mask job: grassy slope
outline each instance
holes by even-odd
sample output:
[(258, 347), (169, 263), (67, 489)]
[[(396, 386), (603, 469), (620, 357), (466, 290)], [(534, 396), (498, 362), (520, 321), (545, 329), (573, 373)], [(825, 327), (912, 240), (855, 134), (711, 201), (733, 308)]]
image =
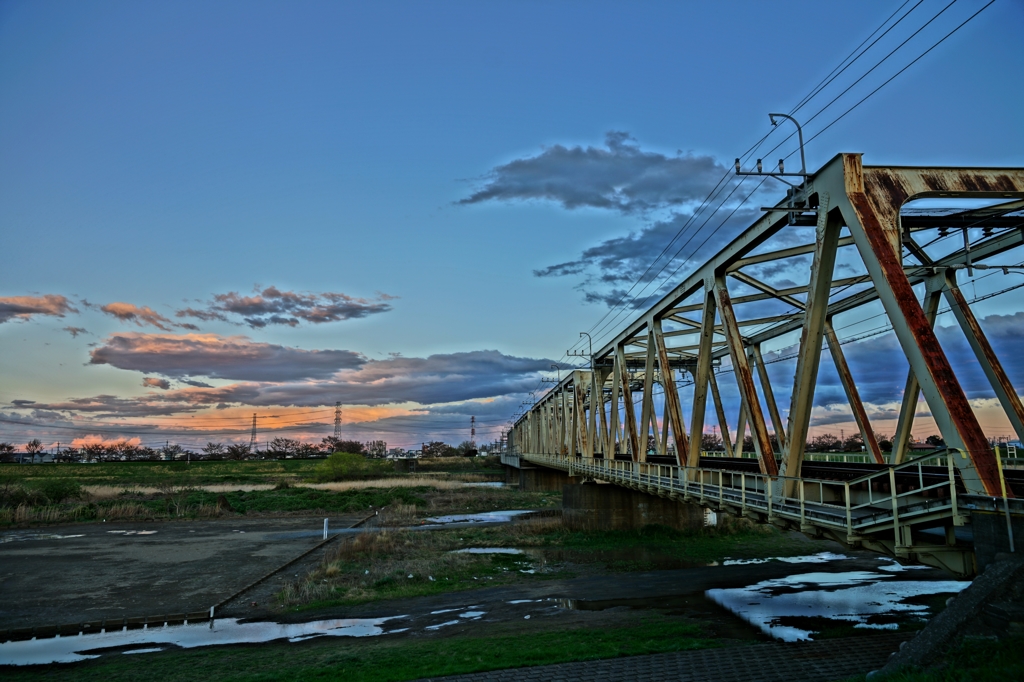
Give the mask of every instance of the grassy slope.
[(223, 680), (253, 682), (269, 680), (342, 680), (346, 682), (388, 682), (516, 667), (685, 650), (715, 646), (716, 641), (702, 638), (698, 626), (665, 616), (648, 615), (615, 630), (585, 629), (539, 632), (534, 636), (515, 634), (418, 640), (411, 638), (387, 640), (320, 639), (298, 644), (274, 644), (171, 651), (137, 656), (114, 655), (95, 661), (59, 666), (42, 666), (31, 669), (0, 668), (0, 674), (10, 682), (33, 679), (117, 682), (121, 681), (158, 679), (164, 682), (203, 680)]
[[(947, 654), (942, 664), (929, 670), (905, 671), (882, 678), (874, 678), (879, 682), (1004, 682), (1024, 679), (1024, 635), (1014, 635), (999, 641), (962, 642)], [(862, 676), (847, 682), (863, 682), (866, 678)]]

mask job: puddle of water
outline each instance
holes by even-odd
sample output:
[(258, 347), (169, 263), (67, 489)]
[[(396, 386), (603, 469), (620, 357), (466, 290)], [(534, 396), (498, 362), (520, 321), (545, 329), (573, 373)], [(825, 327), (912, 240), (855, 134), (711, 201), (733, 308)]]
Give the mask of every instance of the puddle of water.
[(452, 621), (447, 621), (437, 624), (425, 627), (424, 630), (434, 631), (444, 627), (460, 623), (460, 620), (450, 620)]
[(16, 532), (0, 534), (0, 544), (12, 542), (35, 540), (64, 539), (84, 537), (84, 534), (78, 534), (64, 535), (53, 533), (35, 533), (29, 532), (21, 533)]
[(484, 554), (511, 554), (516, 555), (525, 554), (524, 550), (515, 548), (465, 548), (458, 550), (454, 550), (450, 553)]
[(495, 482), (467, 482), (462, 485), (470, 487), (477, 487), (498, 488), (505, 487), (507, 484), (501, 481)]
[(776, 557), (752, 559), (727, 559), (721, 562), (722, 566), (763, 564), (773, 561), (777, 561), (794, 564), (806, 563), (817, 564), (849, 559), (846, 555), (823, 552), (818, 554), (790, 557)]
[(477, 619), (483, 616), (487, 612), (481, 611), (467, 611), (459, 614), (459, 618), (472, 619)]
[(925, 595), (957, 594), (971, 583), (963, 581), (910, 581), (896, 580), (894, 575), (864, 571), (834, 573), (805, 573), (765, 581), (743, 588), (706, 590), (707, 597), (772, 637), (788, 642), (812, 639), (814, 632), (780, 622), (787, 618), (821, 618), (853, 624), (855, 628), (898, 629), (900, 620), (928, 617), (928, 606), (906, 602), (910, 598)]
[(887, 557), (882, 557), (879, 561), (888, 562), (886, 565), (879, 566), (879, 570), (896, 573), (897, 572), (916, 570), (929, 570), (931, 567), (923, 565), (903, 565), (894, 560)]
[(427, 518), (426, 521), (437, 524), (462, 523), (501, 522), (510, 522), (517, 516), (530, 513), (534, 510), (508, 510), (504, 511), (497, 511), (472, 514), (459, 514), (442, 516)]
[(127, 653), (140, 653), (167, 648), (153, 645), (169, 645), (184, 648), (244, 643), (259, 643), (282, 639), (292, 642), (323, 636), (367, 637), (388, 634), (383, 626), (389, 621), (408, 617), (404, 615), (370, 619), (335, 619), (296, 624), (261, 622), (242, 623), (235, 619), (217, 619), (212, 628), (208, 622), (196, 624), (111, 632), (45, 639), (0, 642), (0, 665), (27, 665), (75, 662), (95, 658), (109, 648), (132, 647)]
[(143, 536), (156, 534), (159, 531), (151, 530), (142, 531), (130, 530), (111, 530), (106, 533), (115, 534), (119, 534), (127, 536), (132, 535), (143, 535)]

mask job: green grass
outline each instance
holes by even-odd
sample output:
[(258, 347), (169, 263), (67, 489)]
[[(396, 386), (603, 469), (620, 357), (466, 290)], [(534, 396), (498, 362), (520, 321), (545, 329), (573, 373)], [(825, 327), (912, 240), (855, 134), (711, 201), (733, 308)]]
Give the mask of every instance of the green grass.
[(221, 483), (272, 483), (280, 480), (293, 481), (311, 479), (317, 465), (324, 460), (294, 460), (242, 461), (148, 462), (110, 462), (90, 464), (64, 463), (30, 464), (0, 464), (0, 474), (29, 482), (52, 477), (72, 478), (83, 485), (100, 485), (153, 486), (185, 480), (198, 486)]
[[(652, 525), (637, 530), (577, 531), (556, 527), (542, 533), (521, 535), (491, 528), (467, 529), (458, 533), (468, 543), (464, 546), (489, 546), (506, 547), (513, 546), (552, 547), (575, 550), (581, 555), (591, 552), (624, 552), (641, 549), (650, 550), (671, 558), (696, 563), (708, 563), (726, 558), (756, 558), (799, 555), (823, 551), (823, 543), (802, 539), (794, 539), (769, 526), (742, 528), (731, 531), (683, 531)], [(623, 570), (636, 570), (636, 566), (623, 566)]]
[[(1024, 635), (1014, 635), (998, 641), (963, 641), (947, 655), (941, 665), (928, 670), (909, 670), (890, 675), (884, 678), (876, 678), (877, 682), (951, 682), (1001, 682), (1024, 679)], [(865, 678), (853, 678), (858, 682), (862, 682)]]
[(385, 640), (319, 639), (297, 644), (274, 643), (255, 646), (215, 647), (128, 656), (116, 655), (78, 664), (42, 666), (31, 669), (0, 668), (0, 674), (10, 682), (34, 679), (113, 682), (158, 679), (163, 682), (190, 681), (198, 679), (255, 682), (274, 680), (337, 680), (347, 682), (390, 682), (518, 667), (716, 647), (716, 641), (702, 637), (699, 627), (676, 618), (649, 614), (614, 629), (589, 628), (494, 635), (421, 639), (409, 638)]
[[(224, 496), (235, 511), (240, 513), (259, 512), (319, 511), (345, 513), (392, 504), (426, 505), (425, 500), (421, 496), (428, 488), (370, 488), (337, 492), (303, 487), (295, 487), (277, 490), (237, 491), (224, 493)], [(186, 505), (215, 504), (219, 494), (198, 491), (190, 494), (186, 500)]]

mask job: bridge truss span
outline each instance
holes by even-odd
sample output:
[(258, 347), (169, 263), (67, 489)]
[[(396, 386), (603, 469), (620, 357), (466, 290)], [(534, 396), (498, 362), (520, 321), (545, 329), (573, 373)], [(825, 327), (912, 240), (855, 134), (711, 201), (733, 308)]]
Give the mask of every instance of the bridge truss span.
[[(659, 494), (699, 499), (692, 486), (719, 486), (720, 504), (729, 507), (740, 494), (740, 511), (795, 523), (863, 544), (873, 543), (895, 555), (916, 555), (915, 529), (945, 528), (949, 537), (965, 518), (957, 511), (955, 487), (970, 495), (1015, 497), (954, 368), (933, 329), (943, 302), (955, 318), (1009, 425), (1024, 439), (1024, 407), (960, 287), (960, 273), (1019, 267), (1000, 261), (1021, 245), (1024, 220), (1024, 168), (923, 168), (862, 166), (860, 154), (839, 154), (706, 261), (698, 265), (650, 308), (641, 312), (593, 354), (589, 368), (572, 370), (515, 422), (510, 444), (523, 459), (547, 466), (563, 461), (580, 475), (615, 483), (629, 481), (629, 486), (656, 485)], [(878, 468), (869, 484), (879, 487), (887, 476), (902, 477), (912, 455), (911, 432), (921, 395), (949, 451), (960, 454), (945, 458), (950, 494), (939, 504), (934, 487), (918, 486), (904, 498), (894, 492), (890, 516), (875, 523), (875, 501), (854, 504), (843, 483), (805, 477), (803, 470), (822, 353), (826, 347), (867, 456)], [(862, 330), (871, 318), (881, 318), (896, 340), (908, 372), (891, 453), (882, 451), (837, 330)], [(758, 469), (748, 474), (703, 467), (701, 457), (710, 407), (726, 453), (740, 459), (748, 429)], [(791, 384), (773, 385), (767, 366), (791, 347), (796, 365)], [(722, 381), (734, 382), (740, 413), (730, 424)], [(906, 206), (918, 199), (956, 200), (964, 207), (954, 210)], [(807, 493), (815, 484), (820, 495), (808, 505)], [(792, 516), (796, 499), (803, 500), (798, 521)], [(668, 479), (658, 473), (660, 465), (673, 467)], [(938, 546), (929, 556), (953, 552)], [(729, 484), (713, 482), (716, 475), (728, 478)], [(828, 500), (844, 500), (841, 510)]]

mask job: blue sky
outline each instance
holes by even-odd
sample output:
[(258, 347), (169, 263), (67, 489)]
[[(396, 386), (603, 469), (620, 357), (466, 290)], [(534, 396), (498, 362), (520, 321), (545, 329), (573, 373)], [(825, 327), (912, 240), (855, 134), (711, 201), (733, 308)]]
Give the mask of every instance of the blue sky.
[[(0, 3), (0, 298), (65, 296), (69, 309), (13, 317), (0, 324), (0, 412), (39, 427), (0, 425), (0, 441), (59, 434), (45, 425), (132, 422), (138, 431), (211, 413), (231, 418), (333, 407), (331, 371), (352, 421), (386, 418), (350, 433), (408, 447), (432, 436), (455, 443), (468, 437), (468, 414), (497, 429), (548, 367), (605, 312), (602, 273), (617, 266), (588, 260), (565, 277), (533, 274), (651, 229), (693, 206), (704, 163), (726, 165), (768, 131), (767, 112), (787, 111), (902, 4), (897, 2), (546, 3), (20, 2)], [(1021, 166), (1024, 130), (1020, 123), (1024, 4), (1000, 0), (807, 146), (812, 169), (841, 151), (863, 152), (869, 164)], [(556, 163), (558, 146), (603, 152), (607, 168), (629, 174), (630, 155), (653, 154), (678, 171), (679, 197), (640, 191), (613, 205), (527, 188), (464, 201), (500, 184), (509, 163), (530, 159), (538, 186), (590, 188), (578, 165)], [(808, 127), (808, 137), (986, 4), (960, 0)], [(809, 116), (949, 3), (925, 0), (891, 34), (801, 112)], [(1017, 293), (978, 314), (1024, 310)], [(309, 436), (331, 431), (329, 410), (309, 423)], [(190, 395), (243, 384), (249, 388), (203, 397), (201, 410)], [(271, 357), (282, 374), (259, 374)], [(205, 319), (175, 314), (187, 308), (204, 311)], [(185, 335), (206, 335), (180, 348)], [(633, 256), (641, 263), (650, 239)]]

